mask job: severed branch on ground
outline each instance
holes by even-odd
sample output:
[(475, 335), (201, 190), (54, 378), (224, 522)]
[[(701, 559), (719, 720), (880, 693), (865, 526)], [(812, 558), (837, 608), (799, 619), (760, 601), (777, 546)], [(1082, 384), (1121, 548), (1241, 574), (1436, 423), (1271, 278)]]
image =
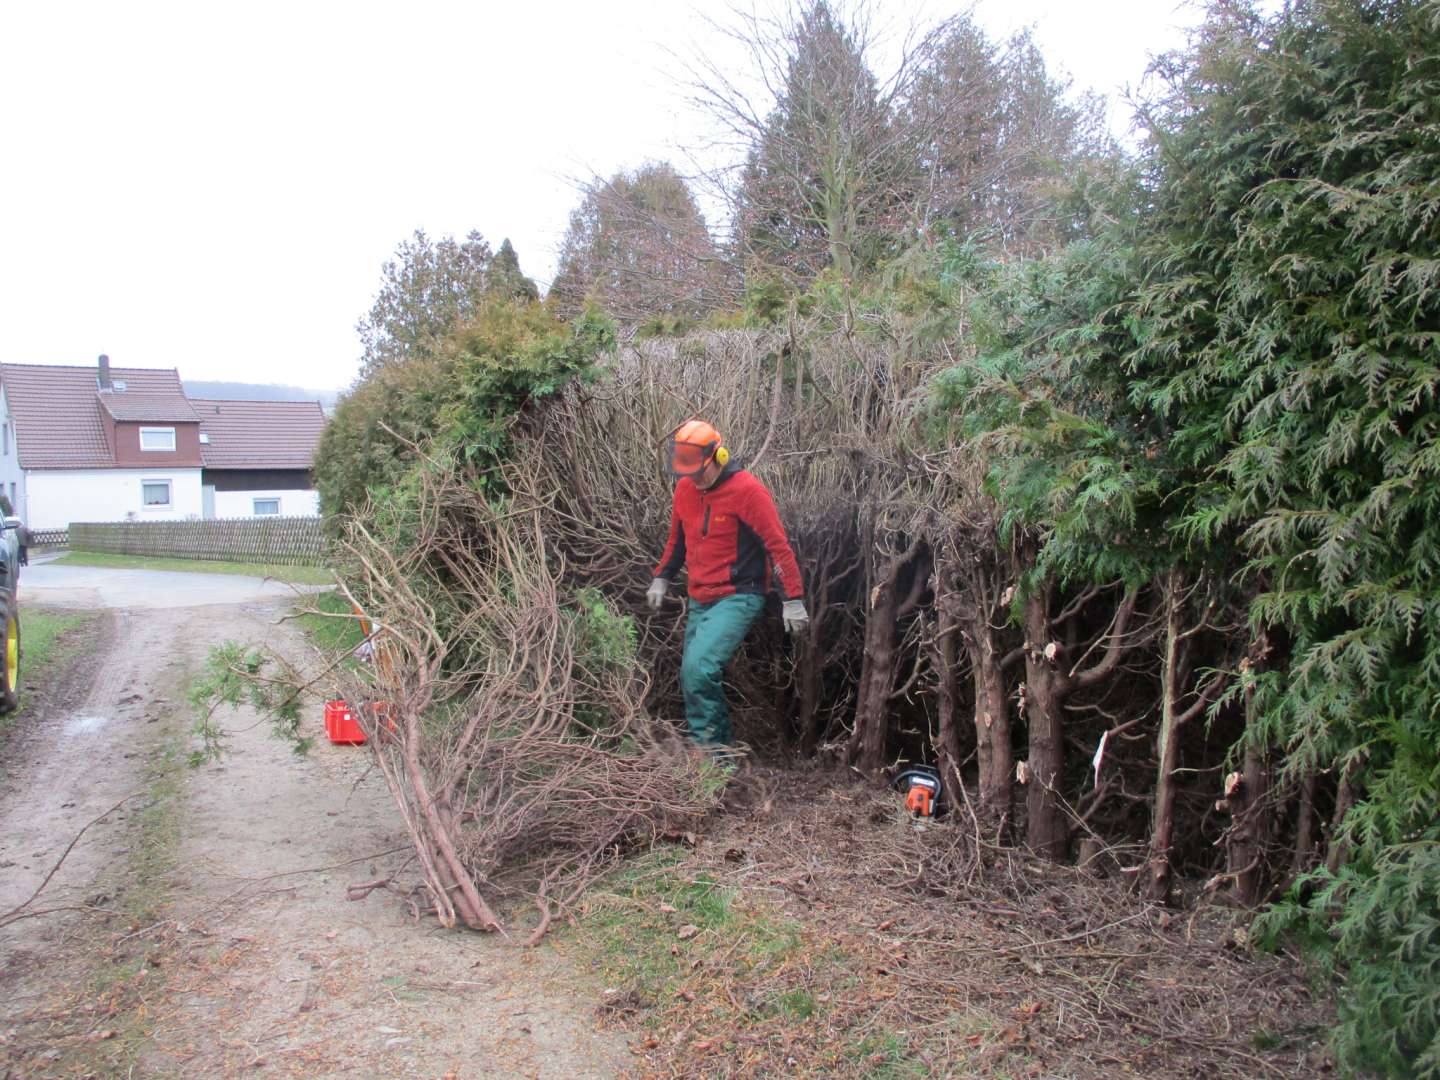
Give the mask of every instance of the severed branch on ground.
[[(399, 808), (401, 823), (415, 850), (430, 908), (443, 925), (498, 932), (506, 927), (505, 906), (528, 896), (541, 915), (530, 941), (541, 938), (558, 908), (573, 903), (588, 883), (627, 850), (693, 825), (711, 805), (722, 780), (718, 765), (697, 756), (642, 708), (648, 683), (636, 658), (633, 626), (593, 590), (566, 591), (561, 558), (549, 549), (540, 520), (546, 501), (522, 473), (507, 477), (509, 496), (488, 502), (453, 461), (428, 458), (410, 497), (351, 521), (340, 545), (342, 590), (366, 623), (373, 661), (329, 666), (330, 691), (349, 702), (367, 736), (369, 749)], [(352, 887), (351, 897), (390, 885), (383, 880)]]
[(88, 822), (73, 836), (60, 856), (51, 867), (40, 883), (25, 901), (6, 912), (0, 914), (0, 927), (25, 919), (62, 910), (94, 910), (89, 908), (78, 908), (74, 906), (40, 909), (34, 909), (32, 905), (47, 887), (78, 842), (91, 827), (99, 823), (128, 802), (138, 797), (139, 793), (131, 793)]

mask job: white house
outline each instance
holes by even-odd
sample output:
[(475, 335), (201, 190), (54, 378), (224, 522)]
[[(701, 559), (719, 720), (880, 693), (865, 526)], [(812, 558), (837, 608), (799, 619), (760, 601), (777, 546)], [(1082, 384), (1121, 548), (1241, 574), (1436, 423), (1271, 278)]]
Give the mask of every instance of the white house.
[(310, 479), (313, 456), (326, 420), (319, 402), (190, 399), (200, 418), (204, 516), (224, 518), (275, 515), (319, 515), (319, 499)]
[(164, 520), (277, 513), (315, 514), (319, 507), (309, 480), (310, 461), (325, 417), (316, 403), (190, 401), (175, 370), (112, 368), (103, 355), (96, 366), (0, 364), (0, 487), (14, 510), (32, 529), (63, 528), (75, 521)]

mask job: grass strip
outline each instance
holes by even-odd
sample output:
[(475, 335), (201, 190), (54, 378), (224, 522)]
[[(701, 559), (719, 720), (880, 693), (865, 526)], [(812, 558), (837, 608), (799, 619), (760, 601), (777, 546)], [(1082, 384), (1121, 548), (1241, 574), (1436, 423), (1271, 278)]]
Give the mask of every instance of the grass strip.
[(993, 1018), (959, 1008), (926, 1034), (896, 1022), (906, 1011), (892, 1006), (905, 992), (904, 978), (888, 956), (869, 949), (856, 935), (837, 934), (789, 916), (758, 890), (729, 887), (679, 849), (667, 848), (634, 859), (586, 897), (578, 924), (558, 934), (557, 945), (600, 979), (600, 1015), (636, 1027), (640, 1036), (632, 1046), (658, 1073), (692, 1075), (781, 1075), (801, 1077), (915, 1077), (933, 1074), (937, 1058), (963, 1071), (966, 1055), (940, 1050), (992, 1025)]
[(334, 582), (334, 574), (327, 568), (321, 567), (122, 555), (105, 553), (73, 551), (53, 561), (58, 565), (207, 573), (266, 577), (293, 584), (326, 585)]
[(365, 638), (348, 600), (338, 592), (328, 592), (305, 597), (296, 606), (297, 615), (295, 622), (317, 647), (329, 654), (353, 651)]
[(170, 913), (173, 874), (177, 865), (185, 798), (186, 754), (184, 733), (170, 731), (150, 749), (142, 775), (146, 794), (140, 807), (131, 813), (128, 824), (132, 841), (123, 877), (119, 880), (113, 905), (121, 918), (95, 937), (90, 973), (80, 999), (105, 1016), (98, 1038), (93, 1025), (88, 1036), (64, 1041), (69, 1052), (61, 1059), (79, 1075), (134, 1076), (149, 1047), (157, 1004), (165, 999), (168, 990), (163, 973), (174, 964), (176, 948), (171, 928), (162, 924)]
[(100, 618), (96, 613), (64, 611), (27, 607), (20, 614), (22, 653), (20, 676), (20, 703), (17, 712), (0, 716), (0, 735), (4, 734), (16, 719), (34, 707), (37, 689), (48, 687), (62, 669), (89, 645), (88, 629)]

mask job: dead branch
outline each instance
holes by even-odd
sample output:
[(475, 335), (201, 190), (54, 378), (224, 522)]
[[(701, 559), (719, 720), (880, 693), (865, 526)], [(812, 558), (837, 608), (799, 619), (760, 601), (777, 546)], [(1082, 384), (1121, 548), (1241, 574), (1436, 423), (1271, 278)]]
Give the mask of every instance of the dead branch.
[[(131, 800), (138, 797), (140, 793), (131, 793), (88, 822), (73, 836), (60, 856), (46, 874), (40, 883), (25, 901), (6, 912), (0, 915), (0, 928), (30, 916), (27, 911), (48, 885), (84, 834), (93, 826), (100, 822)], [(60, 910), (70, 910), (70, 908), (51, 908), (34, 914), (42, 914)]]
[[(376, 661), (365, 669), (349, 663), (327, 667), (334, 692), (353, 704), (375, 764), (394, 796), (418, 862), (429, 903), (442, 925), (503, 932), (499, 903), (520, 894), (533, 897), (543, 916), (532, 940), (542, 937), (555, 911), (554, 897), (573, 898), (620, 853), (699, 817), (710, 804), (704, 775), (713, 767), (685, 752), (641, 707), (648, 684), (631, 655), (609, 655), (624, 622), (595, 598), (578, 597), (563, 583), (567, 559), (550, 545), (556, 495), (537, 486), (535, 473), (518, 469), (509, 477), (510, 497), (492, 503), (476, 498), (471, 478), (453, 462), (423, 454), (417, 493), (400, 521), (375, 512), (352, 523), (341, 543), (343, 588), (370, 627)], [(394, 885), (392, 876), (350, 887), (351, 899)]]

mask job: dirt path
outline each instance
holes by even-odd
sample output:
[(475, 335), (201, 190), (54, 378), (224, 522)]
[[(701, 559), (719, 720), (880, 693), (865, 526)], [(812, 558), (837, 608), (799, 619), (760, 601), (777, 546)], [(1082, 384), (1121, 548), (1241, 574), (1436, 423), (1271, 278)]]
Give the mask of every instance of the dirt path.
[(222, 764), (193, 770), (181, 764), (190, 717), (183, 690), (212, 645), (227, 638), (268, 642), (298, 657), (308, 650), (296, 631), (276, 622), (285, 605), (270, 601), (239, 605), (114, 612), (94, 664), (95, 682), (82, 708), (47, 718), (11, 742), (12, 771), (0, 782), (0, 914), (28, 896), (79, 828), (127, 795), (139, 795), (82, 837), (44, 894), (43, 906), (88, 905), (114, 914), (62, 913), (0, 927), (0, 1077), (73, 1075), (98, 1065), (118, 1076), (575, 1077), (616, 1075), (631, 1059), (623, 1040), (597, 1030), (592, 1005), (567, 988), (568, 971), (550, 952), (415, 922), (398, 896), (382, 891), (347, 902), (346, 886), (404, 872), (405, 841), (394, 825), (394, 806), (378, 775), (367, 771), (364, 750), (320, 744), (302, 759), (243, 711), (224, 719), (232, 750)]

